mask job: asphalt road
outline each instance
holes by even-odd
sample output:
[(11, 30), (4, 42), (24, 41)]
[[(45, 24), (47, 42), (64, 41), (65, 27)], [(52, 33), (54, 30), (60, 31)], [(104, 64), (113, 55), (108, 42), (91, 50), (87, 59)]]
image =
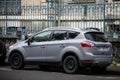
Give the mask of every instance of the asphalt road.
[(109, 67), (105, 73), (93, 73), (89, 70), (82, 70), (77, 74), (68, 74), (64, 73), (64, 71), (62, 69), (54, 68), (49, 69), (44, 71), (40, 69), (39, 68), (39, 67), (35, 66), (31, 66), (31, 65), (24, 68), (26, 69), (20, 70), (12, 70), (9, 65), (5, 65), (7, 64), (3, 65), (0, 65), (0, 80), (120, 80), (120, 68), (118, 67)]

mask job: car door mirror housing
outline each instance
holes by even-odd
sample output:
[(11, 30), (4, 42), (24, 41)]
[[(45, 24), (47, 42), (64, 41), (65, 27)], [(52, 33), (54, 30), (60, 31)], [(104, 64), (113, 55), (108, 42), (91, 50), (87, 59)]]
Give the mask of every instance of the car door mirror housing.
[(28, 44), (29, 46), (32, 41), (33, 43), (33, 38), (29, 38), (27, 42)]
[(30, 41), (29, 39), (27, 42), (29, 46), (31, 42)]

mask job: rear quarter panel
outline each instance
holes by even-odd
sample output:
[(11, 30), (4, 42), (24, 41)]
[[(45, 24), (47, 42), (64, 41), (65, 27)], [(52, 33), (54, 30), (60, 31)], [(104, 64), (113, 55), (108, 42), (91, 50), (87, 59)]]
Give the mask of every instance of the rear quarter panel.
[(60, 56), (59, 57), (60, 61), (65, 53), (66, 54), (68, 52), (73, 52), (79, 59), (80, 60), (84, 60), (84, 55), (85, 57), (84, 52), (81, 46), (80, 47), (80, 43), (79, 39), (76, 40), (69, 40), (68, 46), (66, 47), (62, 50)]

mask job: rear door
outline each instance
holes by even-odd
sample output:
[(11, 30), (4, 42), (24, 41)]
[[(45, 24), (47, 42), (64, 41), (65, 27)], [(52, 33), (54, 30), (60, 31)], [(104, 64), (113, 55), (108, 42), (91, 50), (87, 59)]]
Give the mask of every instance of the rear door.
[(112, 53), (111, 49), (112, 51), (111, 46), (111, 45), (106, 39), (104, 33), (100, 32), (89, 32), (85, 33), (85, 35), (86, 39), (92, 41), (93, 42), (95, 46), (89, 49), (91, 50), (93, 54), (98, 55), (111, 55), (111, 51)]
[(67, 39), (67, 31), (59, 30), (55, 31), (54, 31), (51, 38), (51, 41), (48, 42), (47, 51), (47, 56), (46, 60), (49, 61), (58, 61), (58, 57), (59, 57), (62, 50), (66, 47), (68, 42)]

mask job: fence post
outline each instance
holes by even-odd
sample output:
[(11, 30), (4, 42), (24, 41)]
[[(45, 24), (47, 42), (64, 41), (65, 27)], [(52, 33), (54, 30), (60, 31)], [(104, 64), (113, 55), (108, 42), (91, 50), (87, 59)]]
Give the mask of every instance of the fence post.
[(5, 19), (6, 21), (5, 22), (4, 33), (6, 36), (7, 32), (7, 0), (5, 0)]
[(61, 20), (60, 22), (61, 16), (61, 0), (59, 0), (58, 3), (58, 26), (61, 26)]
[(54, 26), (57, 26), (56, 21), (57, 23), (56, 18), (56, 0), (54, 0)]
[(104, 25), (103, 29), (105, 30), (103, 30), (106, 36), (106, 32), (105, 23), (105, 0), (104, 1), (104, 12), (103, 10), (104, 14), (103, 12), (104, 18), (103, 23), (104, 24), (103, 27)]
[[(47, 3), (47, 27), (49, 27), (49, 0)], [(42, 27), (42, 29), (43, 29), (43, 28)]]

